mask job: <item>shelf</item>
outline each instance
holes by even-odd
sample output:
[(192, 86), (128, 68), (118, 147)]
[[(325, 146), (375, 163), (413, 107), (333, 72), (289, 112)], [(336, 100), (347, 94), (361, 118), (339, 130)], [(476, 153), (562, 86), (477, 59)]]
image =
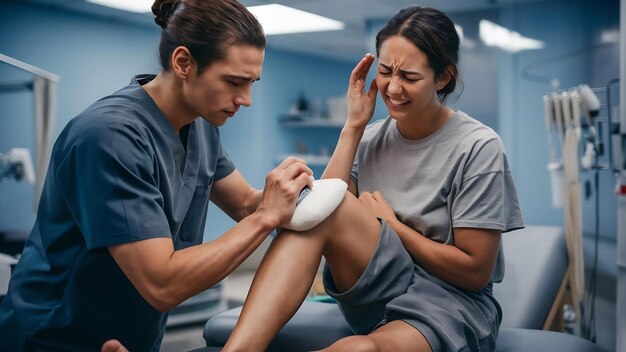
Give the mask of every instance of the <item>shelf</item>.
[(327, 165), (330, 160), (330, 155), (322, 155), (300, 154), (282, 154), (277, 157), (276, 162), (280, 163), (290, 156), (294, 156), (298, 158), (302, 159), (310, 166), (323, 166)]
[(309, 117), (311, 118), (295, 119), (283, 119), (279, 120), (280, 124), (285, 127), (296, 128), (321, 127), (326, 128), (343, 128), (345, 121), (338, 121), (330, 120), (326, 118), (318, 117)]

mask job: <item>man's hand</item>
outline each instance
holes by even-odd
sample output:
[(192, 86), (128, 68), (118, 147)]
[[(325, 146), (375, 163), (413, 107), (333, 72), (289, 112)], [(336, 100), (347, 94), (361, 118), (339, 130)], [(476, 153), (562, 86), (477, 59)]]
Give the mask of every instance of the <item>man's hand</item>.
[(114, 340), (109, 340), (104, 343), (101, 349), (101, 352), (129, 352), (118, 340), (112, 339)]
[(304, 160), (293, 157), (289, 157), (267, 175), (261, 202), (255, 213), (260, 214), (276, 228), (289, 221), (295, 209), (295, 202), (301, 190), (306, 186), (313, 188), (313, 181), (311, 177), (313, 173)]

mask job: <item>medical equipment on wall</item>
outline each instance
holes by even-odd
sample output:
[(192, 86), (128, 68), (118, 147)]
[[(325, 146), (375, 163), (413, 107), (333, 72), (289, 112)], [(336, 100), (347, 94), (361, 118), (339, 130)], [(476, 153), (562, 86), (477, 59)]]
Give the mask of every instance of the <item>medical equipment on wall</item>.
[(51, 151), (54, 126), (54, 116), (56, 97), (56, 85), (60, 78), (56, 75), (39, 68), (6, 55), (0, 54), (0, 63), (4, 63), (16, 68), (34, 75), (33, 79), (26, 82), (10, 83), (0, 82), (0, 93), (16, 91), (27, 89), (34, 93), (35, 127), (35, 166), (34, 170), (35, 176), (35, 192), (34, 209), (36, 209), (38, 204), (48, 166), (49, 158)]
[[(31, 184), (35, 184), (35, 174), (32, 163), (29, 150), (25, 148), (13, 148), (5, 154), (0, 153), (0, 181), (10, 178), (13, 178), (18, 181), (23, 181)], [(0, 303), (2, 297), (6, 294), (12, 270), (18, 260), (14, 257), (0, 252)]]
[(6, 154), (0, 153), (0, 180), (10, 177), (14, 178), (18, 181), (24, 180), (30, 184), (34, 184), (36, 179), (34, 170), (29, 150), (25, 148), (13, 148)]
[[(29, 150), (25, 148), (14, 148), (5, 154), (0, 153), (0, 181), (9, 178), (13, 178), (18, 181), (24, 181), (34, 185), (35, 181), (35, 176)], [(6, 294), (13, 266), (17, 263), (17, 259), (4, 253), (0, 253), (0, 299)]]
[(0, 254), (0, 297), (6, 295), (8, 288), (8, 284), (10, 280), (12, 269), (17, 263), (17, 259), (11, 256), (1, 253)]
[[(610, 116), (615, 113), (616, 108), (611, 105), (611, 89), (619, 80), (613, 80), (605, 87), (593, 89), (584, 84), (565, 90), (544, 95), (543, 99), (546, 124), (548, 136), (549, 156), (548, 169), (550, 170), (553, 206), (563, 208), (565, 230), (567, 238), (568, 254), (573, 261), (572, 265), (573, 271), (570, 278), (570, 290), (576, 314), (581, 317), (581, 336), (595, 342), (595, 304), (597, 269), (599, 232), (599, 197), (598, 172), (604, 170), (617, 172), (616, 161), (621, 158), (615, 145), (613, 135), (620, 132)], [(582, 236), (582, 221), (581, 172), (593, 172), (595, 193), (595, 244), (593, 261), (587, 288), (585, 293), (585, 281)]]

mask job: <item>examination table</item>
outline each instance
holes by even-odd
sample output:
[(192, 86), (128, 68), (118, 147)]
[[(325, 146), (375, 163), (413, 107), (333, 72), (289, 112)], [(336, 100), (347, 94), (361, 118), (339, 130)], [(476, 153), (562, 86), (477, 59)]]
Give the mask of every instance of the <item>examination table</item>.
[[(503, 318), (496, 348), (497, 352), (548, 351), (588, 352), (601, 351), (598, 347), (590, 342), (579, 337), (549, 330), (562, 330), (562, 303), (567, 291), (569, 267), (564, 233), (560, 227), (530, 226), (524, 229), (502, 235), (505, 258), (505, 277), (502, 283), (494, 285), (494, 294), (502, 306)], [(352, 334), (337, 305), (333, 303), (306, 301), (301, 308), (279, 333), (270, 345), (267, 351), (306, 351), (324, 348), (341, 338)], [(219, 314), (210, 319), (205, 326), (204, 337), (209, 347), (220, 347), (225, 343), (239, 316), (241, 306)]]

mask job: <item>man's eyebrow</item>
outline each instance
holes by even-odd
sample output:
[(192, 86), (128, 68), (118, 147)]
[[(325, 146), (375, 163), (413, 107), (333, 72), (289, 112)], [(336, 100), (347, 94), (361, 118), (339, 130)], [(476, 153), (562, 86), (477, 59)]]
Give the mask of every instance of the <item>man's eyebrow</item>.
[[(420, 73), (415, 71), (399, 70), (402, 73), (406, 75), (421, 75)], [(383, 67), (385, 69), (391, 71), (393, 71), (392, 67), (386, 65), (381, 63), (378, 64)]]
[(226, 75), (228, 78), (246, 81), (255, 82), (260, 80), (261, 78), (262, 77), (253, 78), (250, 76), (241, 75), (233, 74), (230, 74)]

